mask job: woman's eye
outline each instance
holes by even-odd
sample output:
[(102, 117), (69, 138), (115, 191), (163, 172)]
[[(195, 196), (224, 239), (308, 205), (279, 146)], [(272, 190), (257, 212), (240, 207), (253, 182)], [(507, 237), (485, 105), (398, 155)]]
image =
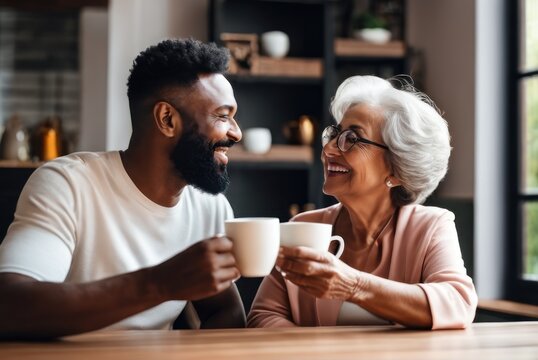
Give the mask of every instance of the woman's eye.
[(353, 143), (357, 141), (358, 137), (355, 134), (351, 133), (346, 135), (346, 141)]
[(336, 130), (334, 130), (330, 132), (329, 135), (328, 135), (331, 140), (335, 138), (339, 135), (339, 132)]

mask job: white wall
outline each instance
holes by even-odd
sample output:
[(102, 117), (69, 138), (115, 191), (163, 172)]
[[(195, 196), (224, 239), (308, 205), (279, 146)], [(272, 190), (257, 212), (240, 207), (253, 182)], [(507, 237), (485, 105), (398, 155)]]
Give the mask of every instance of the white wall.
[(130, 68), (134, 59), (139, 52), (165, 38), (190, 36), (202, 40), (207, 40), (207, 0), (109, 0), (109, 36), (108, 59), (108, 78), (107, 95), (108, 103), (106, 133), (106, 150), (123, 149), (127, 147), (131, 132), (130, 118), (126, 93), (126, 84)]
[(477, 21), (476, 26), (476, 115), (476, 140), (475, 203), (474, 211), (475, 225), (475, 280), (480, 298), (499, 298), (503, 296), (503, 277), (506, 267), (504, 253), (506, 227), (506, 205), (505, 192), (506, 146), (504, 130), (506, 119), (506, 77), (507, 66), (505, 59), (507, 49), (506, 42), (506, 30), (504, 0), (476, 0)]
[(106, 9), (96, 8), (87, 8), (82, 10), (80, 17), (80, 70), (81, 78), (80, 97), (81, 101), (79, 141), (76, 150), (91, 151), (103, 151), (106, 147), (107, 109), (107, 94), (106, 90), (107, 84), (108, 38), (108, 13)]
[(475, 16), (474, 1), (464, 0), (407, 0), (407, 39), (410, 46), (423, 51), (425, 68), (425, 91), (438, 106), (449, 124), (453, 149), (447, 175), (437, 191), (438, 196), (472, 199), (474, 192), (474, 177), (475, 93)]
[(164, 38), (190, 36), (202, 40), (207, 40), (207, 0), (156, 0), (152, 1), (134, 0), (110, 0), (109, 10), (87, 8), (82, 11), (81, 18), (80, 54), (81, 80), (81, 120), (78, 150), (98, 151), (126, 148), (131, 132), (130, 119), (126, 94), (126, 82), (133, 59), (140, 51)]
[(452, 135), (453, 152), (447, 177), (440, 187), (438, 194), (442, 196), (474, 199), (474, 279), (480, 298), (503, 298), (503, 277), (506, 267), (503, 255), (506, 224), (504, 170), (506, 164), (504, 135), (505, 113), (506, 65), (504, 61), (506, 50), (505, 38), (506, 30), (503, 0), (408, 0), (408, 38), (411, 45), (424, 50), (426, 69), (426, 91), (444, 112)]

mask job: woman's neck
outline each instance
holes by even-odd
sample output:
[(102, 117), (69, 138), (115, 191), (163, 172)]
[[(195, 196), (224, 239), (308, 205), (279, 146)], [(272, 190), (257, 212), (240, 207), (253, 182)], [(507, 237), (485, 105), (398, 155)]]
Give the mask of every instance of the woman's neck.
[(340, 232), (345, 232), (347, 237), (345, 244), (355, 250), (360, 250), (372, 246), (392, 221), (396, 210), (389, 197), (383, 199), (379, 199), (375, 202), (371, 203), (358, 201), (348, 202), (342, 201), (343, 208), (337, 220), (337, 227)]

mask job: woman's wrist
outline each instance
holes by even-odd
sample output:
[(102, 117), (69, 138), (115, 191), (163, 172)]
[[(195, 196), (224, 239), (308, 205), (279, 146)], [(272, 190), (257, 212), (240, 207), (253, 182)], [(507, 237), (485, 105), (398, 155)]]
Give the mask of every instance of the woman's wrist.
[(366, 278), (365, 273), (358, 270), (354, 269), (354, 273), (352, 277), (352, 285), (350, 288), (349, 297), (345, 300), (355, 303), (359, 304), (363, 300), (364, 294), (364, 290), (366, 286)]

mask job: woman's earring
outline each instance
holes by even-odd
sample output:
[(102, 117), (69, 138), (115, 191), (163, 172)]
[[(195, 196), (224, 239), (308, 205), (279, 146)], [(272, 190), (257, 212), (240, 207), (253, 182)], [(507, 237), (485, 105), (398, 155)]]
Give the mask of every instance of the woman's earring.
[(392, 188), (394, 186), (392, 182), (388, 177), (386, 180), (386, 185), (388, 188)]

